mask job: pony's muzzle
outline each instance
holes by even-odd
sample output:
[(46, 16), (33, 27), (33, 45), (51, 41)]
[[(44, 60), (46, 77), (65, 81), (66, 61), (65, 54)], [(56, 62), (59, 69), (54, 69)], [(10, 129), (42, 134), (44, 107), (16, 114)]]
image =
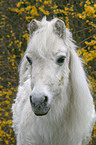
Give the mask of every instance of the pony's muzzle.
[(50, 108), (50, 105), (48, 105), (48, 96), (44, 94), (40, 93), (41, 94), (34, 94), (30, 95), (30, 101), (32, 108), (32, 109), (35, 114), (36, 115), (40, 116), (45, 115), (47, 114)]

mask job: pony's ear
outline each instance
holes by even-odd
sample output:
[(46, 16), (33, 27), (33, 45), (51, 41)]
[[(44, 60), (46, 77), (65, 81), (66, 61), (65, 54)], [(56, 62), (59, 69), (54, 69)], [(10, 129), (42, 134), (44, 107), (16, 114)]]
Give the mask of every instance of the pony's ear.
[(66, 36), (66, 28), (65, 24), (62, 20), (58, 19), (56, 21), (53, 29), (56, 34), (61, 38), (65, 38)]
[(31, 36), (32, 36), (33, 32), (34, 32), (38, 29), (40, 24), (39, 25), (40, 22), (34, 19), (29, 23), (28, 29)]

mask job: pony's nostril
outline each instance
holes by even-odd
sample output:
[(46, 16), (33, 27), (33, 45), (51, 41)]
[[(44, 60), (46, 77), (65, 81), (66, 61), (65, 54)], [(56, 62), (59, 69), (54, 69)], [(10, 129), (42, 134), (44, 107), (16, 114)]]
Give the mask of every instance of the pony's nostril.
[(48, 101), (48, 97), (46, 96), (44, 96), (44, 103), (47, 103)]
[(32, 96), (30, 96), (30, 101), (32, 104)]
[(32, 100), (32, 96), (30, 96), (30, 100), (31, 104), (34, 104), (35, 105)]

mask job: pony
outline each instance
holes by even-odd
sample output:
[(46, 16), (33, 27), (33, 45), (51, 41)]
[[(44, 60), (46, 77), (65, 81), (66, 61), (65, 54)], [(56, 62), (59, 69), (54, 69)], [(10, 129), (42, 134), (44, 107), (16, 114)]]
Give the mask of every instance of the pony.
[(13, 118), (13, 129), (16, 135), (17, 145), (87, 145), (90, 139), (92, 130), (95, 123), (96, 117), (95, 109), (92, 96), (90, 92), (88, 83), (87, 78), (84, 71), (81, 59), (77, 56), (76, 50), (77, 46), (75, 45), (75, 41), (73, 40), (71, 32), (66, 28), (65, 23), (61, 20), (57, 18), (52, 19), (51, 21), (47, 21), (45, 17), (40, 21), (35, 20), (37, 19), (33, 19), (30, 23), (28, 28), (29, 32), (29, 42), (27, 48), (23, 57), (20, 64), (19, 71), (19, 78), (20, 78), (17, 95), (15, 101), (12, 106)]

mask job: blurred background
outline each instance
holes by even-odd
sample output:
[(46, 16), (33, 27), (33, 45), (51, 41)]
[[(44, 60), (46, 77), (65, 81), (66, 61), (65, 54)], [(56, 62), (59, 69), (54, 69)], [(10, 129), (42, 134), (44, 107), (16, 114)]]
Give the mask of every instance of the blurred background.
[[(16, 93), (18, 89), (18, 81), (19, 83), (18, 74), (18, 67), (21, 59), (27, 46), (29, 36), (27, 28), (30, 21), (35, 18), (35, 19), (40, 20), (46, 15), (48, 21), (55, 17), (62, 19), (65, 22), (67, 29), (68, 27), (73, 34), (73, 37), (79, 47), (77, 50), (78, 55), (84, 60), (84, 67), (87, 74), (87, 76), (89, 80), (89, 84), (94, 101), (94, 102), (96, 106), (96, 1), (94, 0), (77, 0), (79, 1), (73, 0), (0, 0), (0, 145), (15, 145), (16, 143), (15, 136), (13, 131), (11, 127), (12, 125), (12, 114), (11, 109), (12, 103), (13, 103), (16, 96)], [(90, 141), (89, 145), (96, 145), (96, 125), (95, 125), (93, 130), (92, 137)]]

